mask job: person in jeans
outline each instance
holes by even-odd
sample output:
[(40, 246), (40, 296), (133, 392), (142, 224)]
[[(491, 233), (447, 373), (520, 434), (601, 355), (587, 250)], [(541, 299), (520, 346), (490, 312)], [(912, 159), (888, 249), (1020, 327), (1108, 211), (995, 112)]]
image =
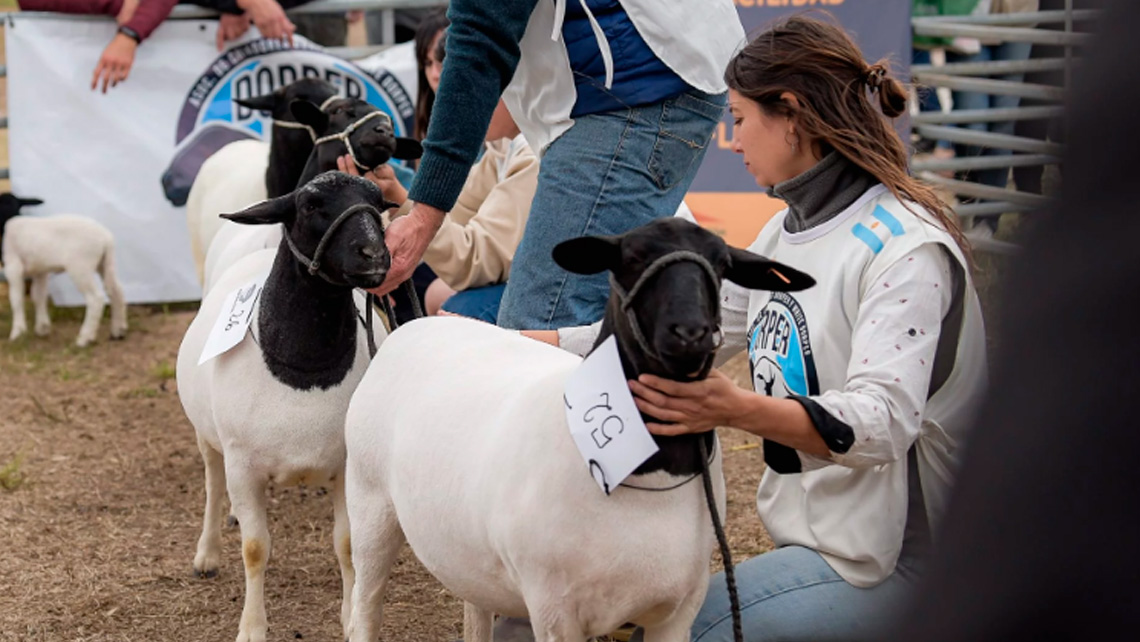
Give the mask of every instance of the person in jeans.
[(385, 236), (394, 260), (387, 281), (373, 292), (385, 294), (409, 277), (462, 189), (500, 94), (528, 142), (543, 158), (527, 228), (516, 253), (498, 317), (500, 326), (515, 328), (550, 328), (591, 322), (602, 316), (609, 288), (605, 275), (573, 276), (555, 267), (550, 250), (560, 241), (584, 234), (617, 234), (659, 217), (674, 215), (694, 176), (725, 106), (723, 69), (745, 37), (732, 0), (503, 0), (493, 3), (476, 0), (452, 0), (445, 65), (419, 169), (409, 197), (415, 203), (408, 216), (395, 220)]
[[(971, 280), (968, 248), (954, 216), (933, 191), (908, 173), (908, 154), (891, 121), (906, 112), (907, 94), (882, 61), (869, 64), (849, 36), (837, 24), (795, 15), (760, 33), (726, 68), (734, 148), (760, 187), (789, 205), (767, 223), (748, 250), (805, 271), (817, 285), (793, 294), (751, 290), (726, 282), (720, 292), (720, 365), (741, 351), (748, 356), (751, 386), (745, 390), (714, 367), (705, 380), (685, 383), (643, 374), (629, 385), (650, 432), (662, 436), (703, 433), (721, 426), (762, 438), (766, 467), (755, 498), (758, 512), (776, 548), (735, 565), (745, 639), (775, 642), (870, 640), (887, 629), (923, 571), (935, 525), (940, 524), (959, 453), (969, 447), (969, 427), (986, 382), (985, 332), (979, 302)], [(690, 633), (694, 642), (730, 642), (734, 627), (723, 573), (714, 577)], [(581, 355), (591, 350), (601, 327), (597, 325), (522, 333)]]

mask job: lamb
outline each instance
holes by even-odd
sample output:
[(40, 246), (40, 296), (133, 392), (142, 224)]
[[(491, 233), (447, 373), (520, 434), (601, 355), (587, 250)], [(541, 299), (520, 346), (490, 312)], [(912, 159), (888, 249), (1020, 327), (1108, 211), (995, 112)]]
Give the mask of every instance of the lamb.
[[(176, 370), (180, 400), (196, 432), (206, 471), (206, 509), (193, 566), (199, 577), (215, 576), (219, 566), (224, 494), (228, 491), (233, 513), (240, 523), (246, 578), (245, 600), (237, 641), (263, 642), (268, 631), (264, 603), (264, 577), (271, 550), (267, 523), (265, 491), (268, 484), (330, 485), (335, 517), (334, 540), (344, 586), (341, 623), (347, 625), (353, 580), (343, 488), (344, 416), (351, 395), (369, 363), (368, 337), (359, 318), (353, 288), (376, 288), (384, 279), (390, 264), (379, 213), (391, 206), (368, 180), (330, 171), (287, 195), (264, 201), (224, 218), (245, 224), (284, 225), (285, 238), (276, 250), (263, 250), (243, 258), (220, 277), (216, 288), (207, 293), (179, 348)], [(254, 311), (248, 336), (227, 352), (198, 364), (208, 337), (230, 292), (269, 272)], [(375, 324), (374, 339), (381, 342), (385, 335), (382, 324)]]
[[(701, 473), (700, 440), (713, 457), (709, 465), (715, 497), (723, 516), (724, 486), (715, 434), (654, 438), (660, 449), (607, 497), (598, 489), (573, 443), (564, 415), (564, 382), (582, 360), (572, 354), (475, 320), (434, 316), (408, 325), (387, 339), (353, 396), (346, 418), (346, 489), (356, 582), (349, 635), (352, 642), (370, 642), (378, 637), (384, 589), (393, 563), (405, 538), (424, 566), (454, 594), (465, 600), (465, 641), (490, 641), (492, 613), (530, 617), (538, 642), (587, 640), (632, 622), (645, 628), (647, 642), (689, 640), (689, 628), (705, 596), (714, 535), (702, 483), (683, 483)], [(745, 287), (795, 291), (814, 284), (808, 276), (754, 254), (726, 246), (720, 238), (679, 217), (660, 220), (617, 237), (581, 237), (555, 247), (555, 262), (573, 273), (611, 272), (614, 286), (597, 343), (615, 334), (626, 378), (645, 373), (686, 380), (706, 377), (717, 349), (719, 288), (722, 277)], [(424, 399), (424, 390), (439, 391), (443, 404)]]
[[(422, 152), (420, 144), (412, 138), (395, 137), (391, 121), (376, 107), (358, 98), (345, 98), (328, 100), (324, 109), (308, 101), (298, 100), (291, 103), (290, 109), (294, 120), (314, 133), (317, 140), (324, 141), (313, 147), (298, 178), (298, 185), (302, 185), (320, 173), (336, 169), (337, 159), (347, 153), (351, 146), (345, 141), (350, 141), (353, 155), (365, 170), (371, 169), (393, 158), (408, 159), (418, 158)], [(255, 251), (280, 244), (281, 232), (277, 226), (252, 228), (223, 221), (206, 255), (204, 275), (204, 291), (208, 292), (222, 272), (242, 257)]]
[(10, 340), (20, 339), (27, 331), (24, 304), (24, 279), (32, 279), (31, 295), (35, 311), (35, 333), (42, 337), (50, 332), (51, 323), (47, 308), (48, 278), (53, 273), (66, 272), (86, 300), (86, 313), (76, 341), (77, 347), (86, 347), (95, 341), (104, 306), (104, 298), (97, 285), (95, 275), (100, 274), (111, 305), (110, 338), (114, 340), (125, 338), (128, 326), (125, 297), (115, 273), (114, 240), (110, 230), (92, 219), (73, 215), (61, 215), (39, 218), (19, 217), (21, 207), (43, 204), (40, 199), (25, 199), (6, 193), (0, 195), (0, 257), (3, 261), (5, 276), (9, 284), (9, 295), (13, 316)]
[(270, 95), (234, 100), (238, 104), (251, 109), (271, 112), (274, 121), (270, 143), (254, 140), (240, 140), (227, 144), (204, 161), (191, 186), (186, 206), (187, 221), (192, 252), (200, 281), (204, 278), (205, 255), (222, 222), (218, 215), (223, 212), (232, 212), (257, 202), (291, 192), (296, 187), (312, 148), (314, 135), (311, 130), (296, 122), (289, 107), (293, 100), (304, 100), (322, 104), (337, 94), (337, 87), (319, 78), (303, 78), (278, 89)]

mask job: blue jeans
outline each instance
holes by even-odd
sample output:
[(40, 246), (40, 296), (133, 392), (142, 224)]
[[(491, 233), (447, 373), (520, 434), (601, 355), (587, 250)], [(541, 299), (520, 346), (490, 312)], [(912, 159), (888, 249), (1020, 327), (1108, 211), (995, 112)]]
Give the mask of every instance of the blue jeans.
[[(978, 53), (967, 55), (947, 52), (947, 63), (962, 62), (1010, 61), (1029, 59), (1033, 43), (1009, 42), (998, 45), (983, 45)], [(1018, 96), (994, 95), (976, 92), (968, 92), (952, 91), (954, 110), (958, 110), (1017, 107), (1021, 101)], [(969, 174), (966, 179), (980, 184), (1003, 188), (1008, 184), (1009, 168), (1004, 169), (976, 170)], [(1012, 150), (966, 145), (959, 145), (957, 155), (961, 157), (980, 156), (999, 156), (1012, 154)], [(973, 123), (965, 126), (970, 129), (1010, 135), (1014, 135), (1015, 121), (987, 123)], [(1023, 73), (996, 77), (1001, 80), (1021, 82), (1024, 78)]]
[(497, 318), (501, 300), (506, 284), (497, 284), (480, 287), (472, 288), (458, 292), (447, 299), (441, 306), (442, 310), (494, 324)]
[[(813, 550), (797, 546), (788, 546), (747, 560), (735, 566), (744, 637), (749, 642), (813, 642), (871, 640), (881, 639), (900, 612), (908, 603), (908, 597), (918, 579), (918, 564), (905, 558), (900, 559), (896, 571), (880, 584), (870, 588), (858, 588), (846, 582)], [(708, 594), (691, 630), (692, 642), (733, 642), (732, 623), (729, 599), (723, 572), (711, 577)], [(631, 640), (640, 642), (641, 634), (639, 630)]]
[(552, 261), (551, 252), (558, 243), (578, 236), (619, 234), (659, 218), (673, 215), (696, 174), (716, 126), (724, 112), (726, 97), (693, 90), (656, 104), (577, 117), (573, 126), (550, 145), (542, 159), (537, 188), (524, 234), (513, 259), (511, 271), (498, 316), (499, 326), (516, 329), (548, 329), (587, 324), (602, 318), (609, 291), (607, 274), (575, 275), (562, 270)]

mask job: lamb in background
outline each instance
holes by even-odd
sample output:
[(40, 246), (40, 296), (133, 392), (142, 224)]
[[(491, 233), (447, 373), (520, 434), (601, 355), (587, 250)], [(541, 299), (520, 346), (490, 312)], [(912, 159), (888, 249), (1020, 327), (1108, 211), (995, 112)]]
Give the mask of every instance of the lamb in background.
[(20, 216), (22, 207), (42, 204), (41, 199), (17, 197), (10, 193), (2, 193), (0, 197), (0, 257), (9, 286), (9, 295), (13, 317), (10, 340), (17, 340), (27, 332), (24, 304), (24, 285), (26, 278), (31, 280), (31, 296), (35, 311), (35, 333), (40, 336), (49, 334), (51, 323), (47, 307), (49, 275), (65, 271), (86, 300), (86, 313), (76, 341), (77, 346), (84, 347), (95, 341), (104, 306), (104, 297), (96, 282), (96, 273), (100, 274), (111, 304), (110, 339), (123, 339), (127, 331), (126, 303), (121, 286), (115, 275), (114, 240), (111, 231), (92, 219), (74, 215), (59, 215), (33, 218)]

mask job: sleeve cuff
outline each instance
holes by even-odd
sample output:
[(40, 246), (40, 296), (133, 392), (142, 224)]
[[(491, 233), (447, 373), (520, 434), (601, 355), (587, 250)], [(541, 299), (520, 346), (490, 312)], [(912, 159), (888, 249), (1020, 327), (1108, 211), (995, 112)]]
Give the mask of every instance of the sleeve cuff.
[(409, 199), (434, 207), (446, 213), (452, 209), (460, 194), (470, 172), (471, 164), (456, 160), (449, 159), (428, 149), (422, 158), (409, 194)]
[(810, 398), (792, 395), (791, 399), (801, 404), (830, 451), (837, 454), (846, 454), (854, 444), (855, 438), (854, 430), (846, 423), (836, 418), (822, 406)]

